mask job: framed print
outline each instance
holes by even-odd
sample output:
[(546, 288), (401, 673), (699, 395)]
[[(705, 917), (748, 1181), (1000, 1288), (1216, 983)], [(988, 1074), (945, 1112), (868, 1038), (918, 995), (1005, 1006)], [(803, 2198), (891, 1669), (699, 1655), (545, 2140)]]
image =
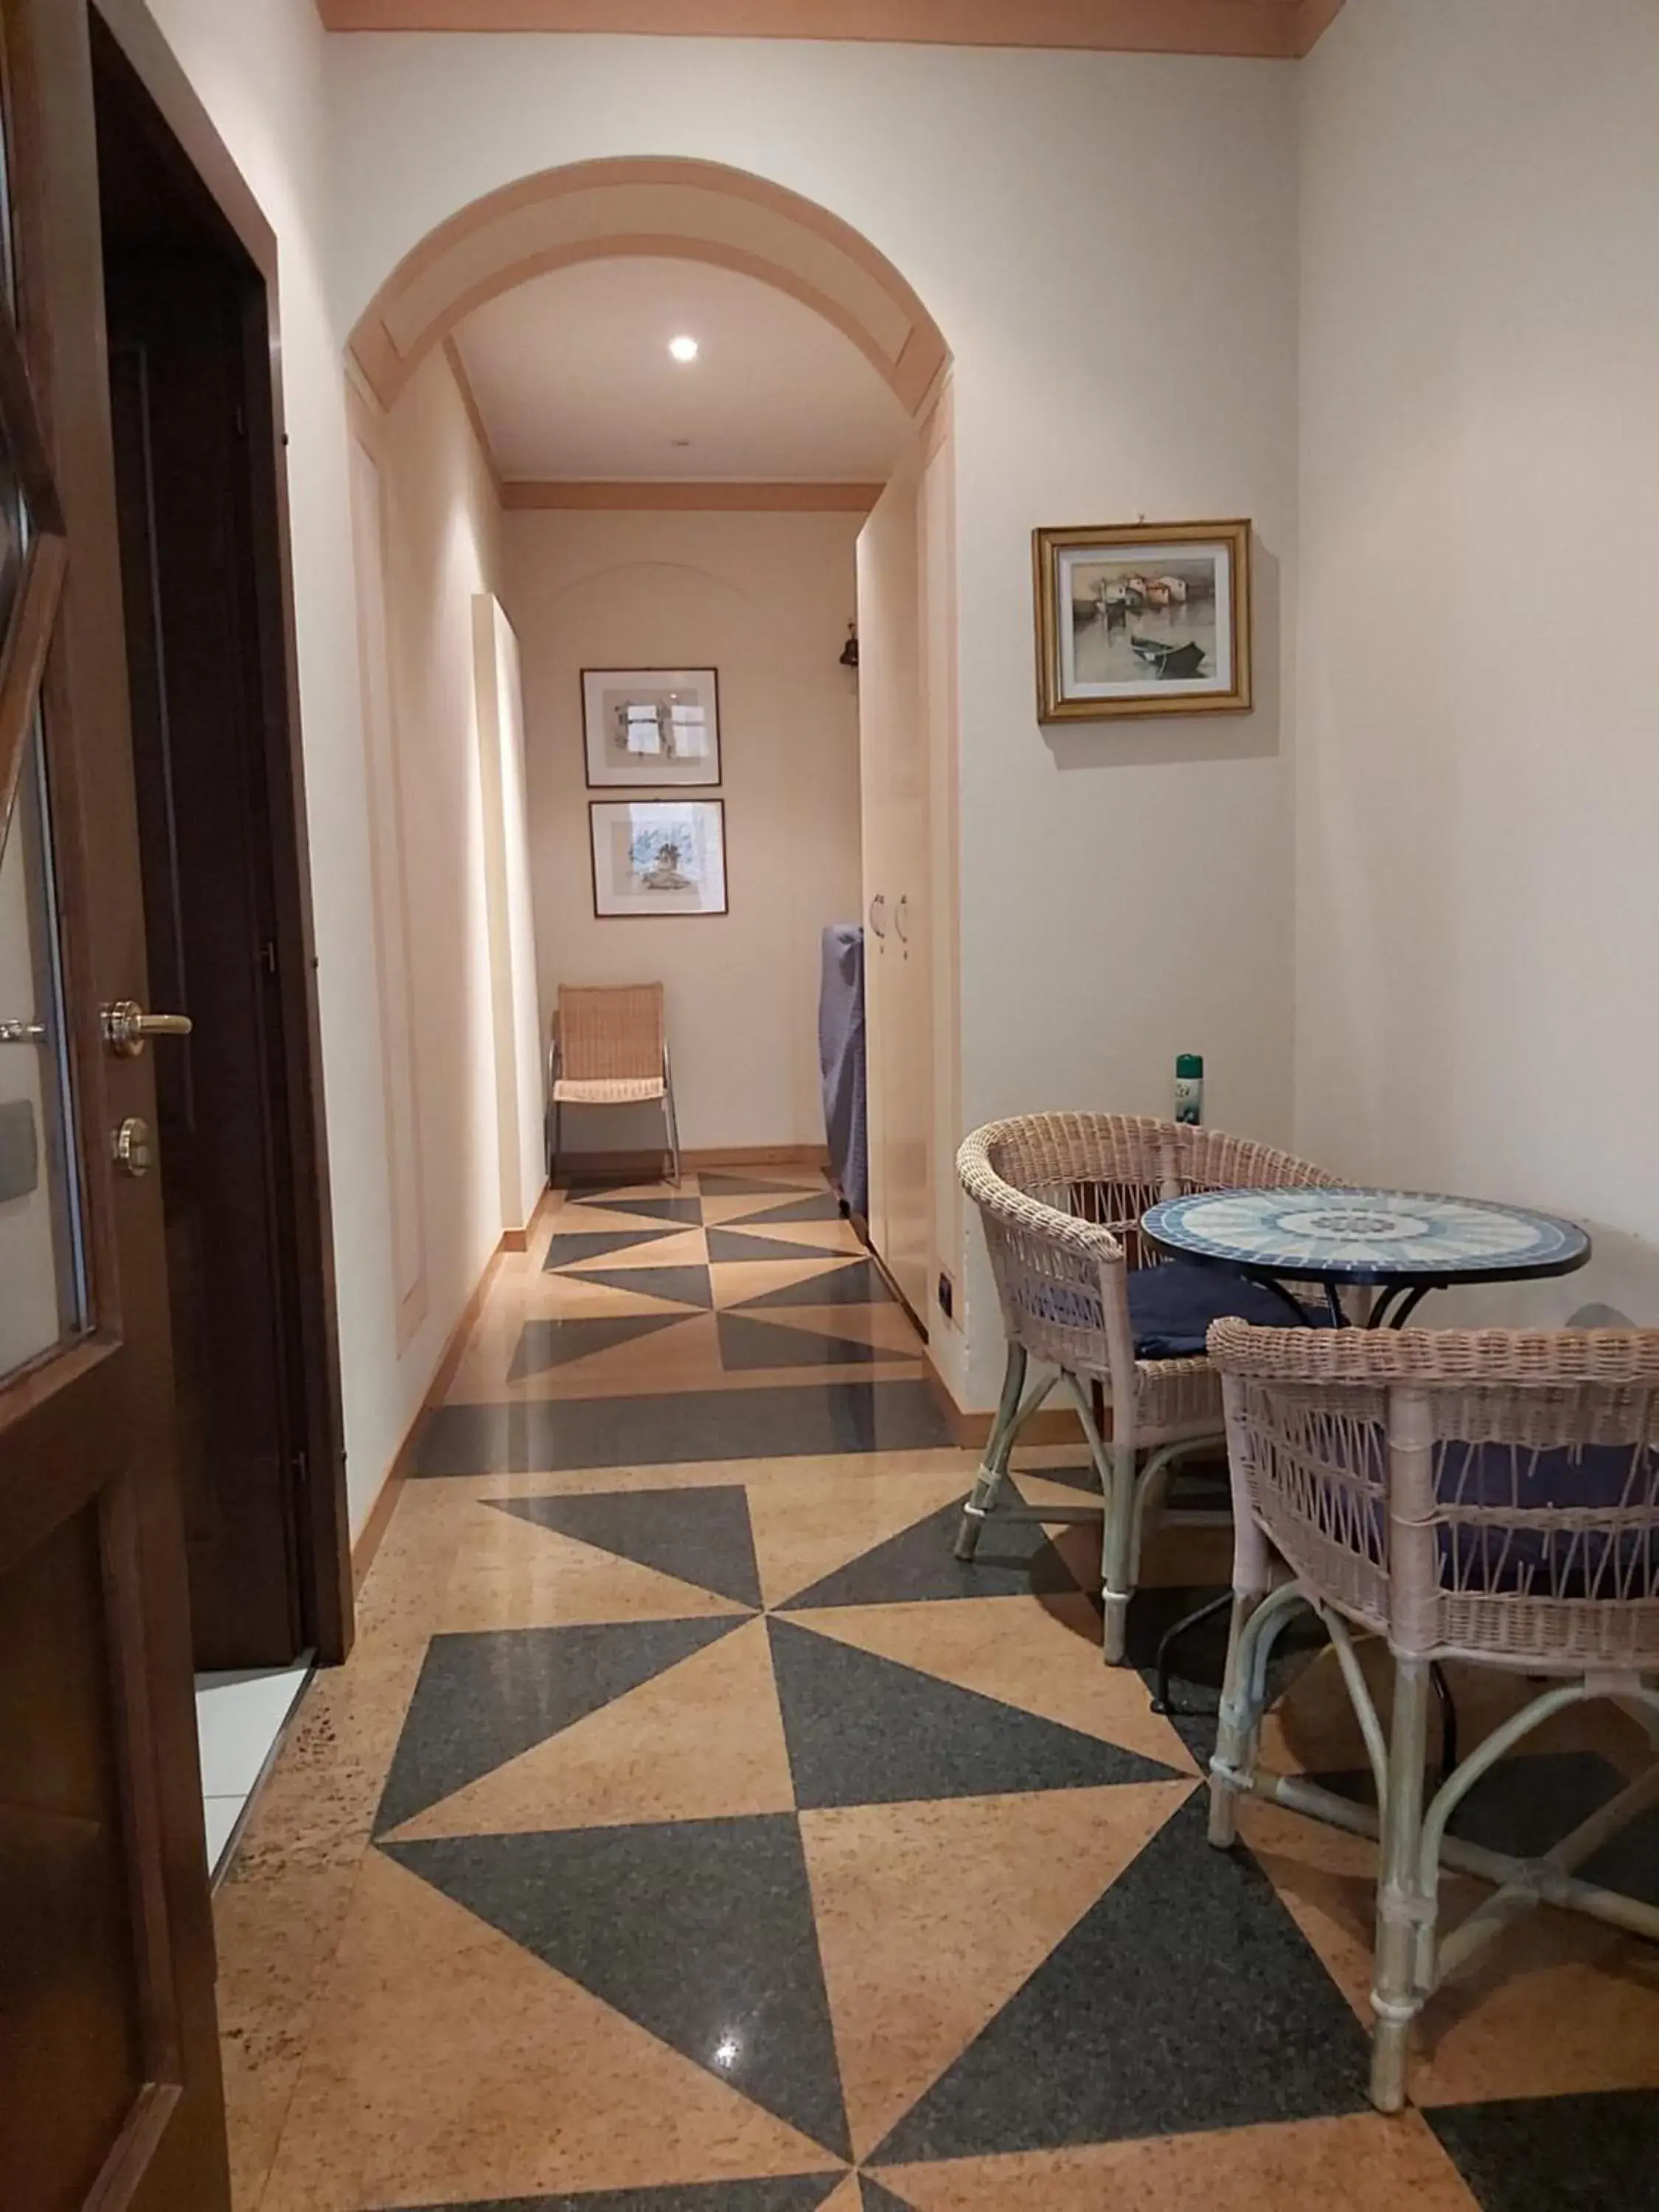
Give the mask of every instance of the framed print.
[(1252, 705), (1249, 520), (1036, 530), (1034, 542), (1039, 720), (1048, 722), (1158, 714), (1247, 711)]
[(721, 915), (728, 911), (724, 836), (724, 801), (719, 800), (590, 801), (595, 915), (599, 917)]
[(583, 670), (582, 678), (586, 782), (589, 787), (678, 785), (714, 786), (721, 781), (717, 671), (711, 669)]

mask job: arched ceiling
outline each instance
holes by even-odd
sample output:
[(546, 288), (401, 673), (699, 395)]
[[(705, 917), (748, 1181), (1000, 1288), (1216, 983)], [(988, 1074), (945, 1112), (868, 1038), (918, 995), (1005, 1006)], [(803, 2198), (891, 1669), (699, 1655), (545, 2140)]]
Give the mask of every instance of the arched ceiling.
[[(913, 422), (906, 408), (857, 345), (823, 317), (772, 284), (702, 261), (632, 256), (571, 264), (498, 295), (463, 319), (452, 333), (500, 475), (509, 483), (567, 481), (876, 483), (884, 481)], [(670, 356), (668, 340), (683, 332), (698, 340), (698, 359), (683, 366)]]

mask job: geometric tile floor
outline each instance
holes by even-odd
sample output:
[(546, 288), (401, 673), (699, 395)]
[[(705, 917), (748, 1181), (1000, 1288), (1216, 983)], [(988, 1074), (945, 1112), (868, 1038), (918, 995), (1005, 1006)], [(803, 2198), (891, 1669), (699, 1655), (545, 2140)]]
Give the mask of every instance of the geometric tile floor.
[[(572, 1197), (533, 1253), (503, 1267), (365, 1588), (353, 1661), (315, 1679), (218, 1894), (222, 2019), (240, 2212), (981, 2212), (1347, 2206), (1356, 2212), (1534, 2212), (1659, 2205), (1659, 1951), (1578, 1919), (1542, 1911), (1515, 1929), (1425, 2014), (1410, 2112), (1384, 2120), (1364, 2102), (1371, 1856), (1362, 1840), (1249, 1803), (1237, 1853), (1208, 1849), (1199, 1779), (1209, 1723), (1152, 1713), (1144, 1671), (1161, 1625), (1224, 1572), (1224, 1531), (1165, 1532), (1130, 1616), (1131, 1665), (1101, 1666), (1090, 1528), (994, 1526), (970, 1566), (950, 1553), (973, 1456), (950, 1447), (921, 1382), (915, 1337), (813, 1176), (791, 1172)], [(1559, 1721), (1469, 1802), (1469, 1829), (1538, 1849), (1614, 1787), (1645, 1746), (1618, 1716)], [(1306, 1653), (1269, 1728), (1276, 1762), (1341, 1778), (1364, 1761), (1328, 1660)], [(1077, 1477), (1053, 1449), (1024, 1455), (1018, 1480), (1030, 1503), (1077, 1501)], [(1659, 1828), (1632, 1828), (1608, 1877), (1659, 1894)], [(1502, 1682), (1460, 1675), (1458, 1704), (1470, 1741), (1508, 1710)], [(1194, 1639), (1183, 1702), (1213, 1706), (1213, 1651)]]

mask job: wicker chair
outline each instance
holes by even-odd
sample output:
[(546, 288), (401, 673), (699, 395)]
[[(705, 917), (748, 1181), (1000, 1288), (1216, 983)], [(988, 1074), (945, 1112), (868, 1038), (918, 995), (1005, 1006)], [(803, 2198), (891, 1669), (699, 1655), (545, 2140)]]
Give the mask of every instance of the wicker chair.
[[(1544, 1900), (1658, 1939), (1659, 1909), (1575, 1878), (1573, 1871), (1659, 1796), (1658, 1763), (1539, 1860), (1517, 1859), (1448, 1836), (1447, 1821), (1474, 1784), (1544, 1721), (1584, 1699), (1613, 1697), (1641, 1711), (1659, 1738), (1659, 1331), (1489, 1332), (1264, 1330), (1223, 1321), (1210, 1331), (1210, 1354), (1224, 1379), (1237, 1528), (1233, 1626), (1211, 1788), (1211, 1841), (1231, 1843), (1238, 1793), (1249, 1790), (1380, 1839), (1371, 2099), (1384, 2112), (1405, 2102), (1408, 2033), (1425, 1999), (1486, 1940), (1527, 1908)], [(1300, 1603), (1312, 1604), (1328, 1625), (1373, 1772), (1378, 1814), (1305, 1780), (1255, 1771), (1267, 1672), (1275, 1637)], [(1449, 1657), (1553, 1679), (1447, 1776), (1424, 1802), (1431, 1665)], [(1443, 1863), (1495, 1882), (1496, 1892), (1443, 1938), (1437, 1937), (1438, 1874)], [(1394, 1699), (1386, 1733), (1353, 1651), (1352, 1628), (1385, 1637), (1394, 1661)]]
[(680, 1182), (681, 1161), (671, 1060), (665, 1036), (663, 985), (654, 983), (611, 988), (561, 988), (550, 1042), (548, 1079), (548, 1152), (550, 1184), (556, 1184), (561, 1150), (562, 1109), (566, 1104), (617, 1107), (661, 1101), (673, 1182)]
[[(971, 1559), (1008, 1469), (1010, 1453), (1024, 1425), (1058, 1383), (1077, 1408), (1105, 1499), (1103, 1571), (1104, 1658), (1121, 1661), (1144, 1532), (1160, 1503), (1175, 1462), (1198, 1447), (1218, 1445), (1223, 1431), (1219, 1384), (1206, 1358), (1137, 1358), (1128, 1305), (1128, 1272), (1158, 1263), (1161, 1255), (1143, 1245), (1139, 1223), (1146, 1209), (1164, 1199), (1213, 1188), (1327, 1186), (1336, 1179), (1285, 1153), (1207, 1128), (1143, 1117), (1050, 1113), (1006, 1120), (978, 1129), (960, 1147), (959, 1178), (981, 1215), (1007, 1337), (1007, 1364), (998, 1414), (957, 1541), (957, 1556)], [(1103, 1437), (1091, 1401), (1100, 1385), (1111, 1413), (1110, 1443)], [(1031, 1362), (1048, 1369), (1026, 1389)], [(1054, 1518), (1018, 1510), (1008, 1517)]]

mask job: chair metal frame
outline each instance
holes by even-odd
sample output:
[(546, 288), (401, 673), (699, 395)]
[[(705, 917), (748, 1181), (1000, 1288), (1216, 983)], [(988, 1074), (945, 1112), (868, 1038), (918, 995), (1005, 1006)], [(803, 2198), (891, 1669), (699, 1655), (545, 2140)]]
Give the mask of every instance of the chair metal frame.
[[(1048, 1113), (993, 1122), (970, 1134), (958, 1152), (958, 1176), (981, 1213), (1004, 1319), (1008, 1357), (999, 1408), (956, 1543), (957, 1557), (970, 1560), (1009, 1472), (1011, 1455), (1024, 1426), (1058, 1387), (1075, 1409), (1104, 1502), (1102, 1567), (1103, 1658), (1115, 1664), (1125, 1656), (1127, 1607), (1137, 1583), (1141, 1550), (1180, 1460), (1219, 1445), (1224, 1431), (1218, 1382), (1206, 1357), (1138, 1361), (1127, 1306), (1127, 1271), (1164, 1261), (1140, 1234), (1140, 1216), (1158, 1200), (1201, 1190), (1248, 1187), (1304, 1188), (1334, 1184), (1337, 1178), (1289, 1154), (1213, 1129), (1149, 1117)], [(1092, 1520), (1091, 1508), (1001, 1508), (1001, 1518), (1048, 1522)], [(1097, 1398), (1110, 1418), (1109, 1437), (1097, 1416)]]
[[(1610, 1697), (1640, 1715), (1659, 1744), (1659, 1331), (1322, 1332), (1258, 1329), (1224, 1321), (1210, 1330), (1209, 1353), (1222, 1376), (1235, 1505), (1236, 1547), (1232, 1624), (1216, 1750), (1210, 1766), (1210, 1841), (1224, 1849), (1235, 1841), (1238, 1797), (1249, 1793), (1380, 1841), (1370, 2099), (1384, 2112), (1405, 2104), (1410, 2029), (1428, 1998), (1506, 1925), (1543, 1902), (1574, 1911), (1650, 1940), (1659, 1940), (1659, 1907), (1579, 1879), (1574, 1871), (1659, 1798), (1659, 1759), (1540, 1857), (1521, 1858), (1449, 1836), (1447, 1823), (1474, 1785), (1545, 1722), (1576, 1705)], [(1274, 1641), (1304, 1606), (1327, 1624), (1370, 1765), (1378, 1810), (1257, 1764)], [(1429, 1794), (1426, 1788), (1431, 1667), (1454, 1658), (1555, 1679), (1493, 1732)], [(1627, 1450), (1630, 1468), (1616, 1503), (1541, 1504), (1524, 1496), (1538, 1455), (1588, 1447)], [(1494, 1892), (1443, 1936), (1438, 1930), (1438, 1881), (1446, 1866), (1492, 1882)], [(1394, 1699), (1386, 1727), (1358, 1662), (1354, 1633), (1383, 1637), (1394, 1658)], [(1484, 1452), (1506, 1454), (1512, 1496), (1492, 1500)]]

